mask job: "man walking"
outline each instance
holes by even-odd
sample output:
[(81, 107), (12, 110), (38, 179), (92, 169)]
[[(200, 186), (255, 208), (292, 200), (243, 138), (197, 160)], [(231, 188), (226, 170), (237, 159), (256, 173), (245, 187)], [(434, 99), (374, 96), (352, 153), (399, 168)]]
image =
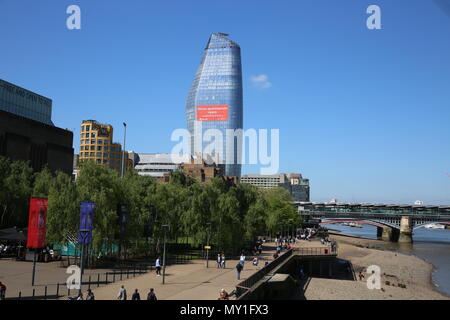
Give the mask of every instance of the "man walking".
[(118, 300), (127, 300), (127, 293), (125, 287), (124, 289), (124, 285), (122, 285), (119, 291), (119, 293), (117, 297)]
[(225, 262), (225, 256), (223, 252), (221, 255), (221, 268), (225, 269), (225, 264), (226, 260)]
[(161, 268), (160, 257), (157, 257), (157, 259), (155, 263), (156, 270), (156, 274), (157, 276), (161, 276)]
[(95, 297), (91, 289), (88, 289), (87, 293), (86, 300), (95, 300)]
[(140, 295), (137, 288), (136, 290), (135, 288), (135, 291), (132, 296), (132, 299), (133, 301), (138, 300), (142, 300), (140, 299)]
[(240, 262), (236, 265), (237, 275), (237, 280), (240, 280), (240, 276), (241, 272), (243, 269), (243, 267), (241, 263)]
[(240, 263), (242, 266), (242, 270), (243, 270), (245, 262), (245, 256), (243, 252), (240, 257)]
[(154, 290), (155, 289), (151, 288), (147, 296), (147, 300), (157, 300), (157, 298), (154, 292)]

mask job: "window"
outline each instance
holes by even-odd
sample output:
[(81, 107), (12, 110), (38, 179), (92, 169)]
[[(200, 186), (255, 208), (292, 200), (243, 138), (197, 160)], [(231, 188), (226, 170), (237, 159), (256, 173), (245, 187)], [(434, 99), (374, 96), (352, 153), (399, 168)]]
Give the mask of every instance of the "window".
[(90, 131), (90, 126), (88, 124), (86, 127), (86, 131)]
[(96, 137), (96, 133), (92, 132), (94, 133), (91, 133), (91, 137), (94, 138)]
[(97, 149), (97, 151), (102, 151), (102, 147), (100, 146), (98, 146)]
[(90, 136), (90, 134), (88, 133), (86, 133), (86, 138), (89, 138)]

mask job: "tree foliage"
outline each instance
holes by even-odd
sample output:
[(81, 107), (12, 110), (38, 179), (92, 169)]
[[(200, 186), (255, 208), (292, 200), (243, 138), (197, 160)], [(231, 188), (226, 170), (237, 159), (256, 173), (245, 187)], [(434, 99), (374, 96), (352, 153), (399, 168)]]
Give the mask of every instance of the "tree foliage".
[[(119, 242), (131, 249), (136, 249), (142, 245), (158, 247), (164, 234), (163, 225), (169, 225), (167, 236), (169, 240), (174, 241), (184, 237), (193, 245), (205, 244), (209, 237), (212, 245), (226, 252), (237, 252), (247, 243), (253, 242), (259, 236), (276, 233), (288, 227), (298, 227), (301, 222), (299, 215), (291, 204), (292, 198), (284, 188), (261, 190), (247, 184), (231, 185), (220, 178), (214, 178), (210, 182), (202, 184), (178, 171), (174, 172), (169, 183), (163, 184), (156, 183), (152, 178), (140, 176), (134, 171), (128, 171), (122, 180), (115, 170), (99, 166), (92, 162), (83, 163), (80, 167), (80, 174), (76, 181), (62, 173), (53, 174), (46, 168), (33, 175), (32, 170), (26, 163), (10, 161), (0, 157), (0, 207), (1, 227), (16, 225), (22, 227), (27, 225), (29, 196), (48, 197), (49, 201), (47, 220), (47, 238), (49, 242), (58, 243), (67, 241), (67, 236), (77, 237), (79, 225), (80, 205), (82, 201), (91, 201), (95, 202), (93, 247), (102, 251)], [(128, 208), (128, 215), (124, 234), (119, 232), (118, 204), (125, 204)]]

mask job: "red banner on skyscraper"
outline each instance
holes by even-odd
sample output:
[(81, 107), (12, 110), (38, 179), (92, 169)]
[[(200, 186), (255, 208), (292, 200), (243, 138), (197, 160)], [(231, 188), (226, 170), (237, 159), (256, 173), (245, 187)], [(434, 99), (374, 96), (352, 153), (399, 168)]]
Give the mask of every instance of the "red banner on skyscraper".
[(227, 121), (229, 117), (228, 116), (228, 112), (229, 106), (227, 105), (210, 105), (206, 106), (197, 106), (197, 120), (200, 121)]
[(48, 203), (48, 199), (44, 198), (30, 198), (30, 206), (28, 227), (27, 248), (36, 248), (34, 249), (43, 248), (46, 246), (46, 219)]

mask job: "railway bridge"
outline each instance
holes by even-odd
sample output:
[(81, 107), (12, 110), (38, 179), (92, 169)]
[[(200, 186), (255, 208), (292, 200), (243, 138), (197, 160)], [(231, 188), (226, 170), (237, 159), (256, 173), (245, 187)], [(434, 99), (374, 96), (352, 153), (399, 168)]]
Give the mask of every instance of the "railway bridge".
[(363, 224), (370, 224), (376, 226), (378, 236), (384, 240), (404, 242), (412, 242), (413, 230), (429, 224), (436, 223), (450, 225), (450, 206), (428, 206), (406, 205), (366, 204), (319, 203), (304, 202), (294, 202), (293, 204), (306, 222), (313, 220), (320, 220), (320, 223), (329, 223), (356, 222)]

